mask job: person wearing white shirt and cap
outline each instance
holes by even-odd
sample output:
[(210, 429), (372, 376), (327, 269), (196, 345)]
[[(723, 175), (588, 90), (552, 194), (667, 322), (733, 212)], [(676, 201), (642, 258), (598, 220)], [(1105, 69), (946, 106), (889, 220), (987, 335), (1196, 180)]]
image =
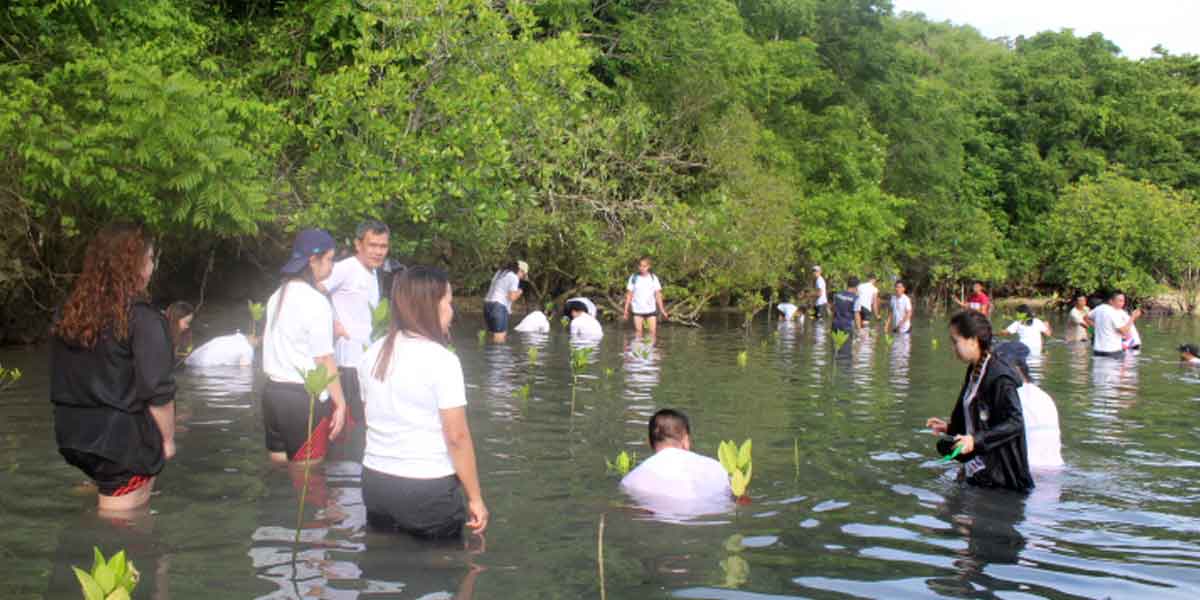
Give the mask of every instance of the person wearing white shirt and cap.
[(506, 340), (509, 319), (512, 311), (512, 303), (521, 297), (522, 293), (520, 282), (528, 276), (529, 266), (525, 261), (517, 260), (498, 270), (493, 277), (484, 301), (484, 317), (486, 328), (492, 335), (492, 341), (501, 343)]
[(359, 423), (364, 416), (355, 366), (366, 348), (370, 344), (373, 325), (373, 310), (378, 306), (381, 296), (379, 286), (378, 271), (387, 259), (390, 232), (387, 224), (374, 220), (366, 220), (357, 227), (354, 244), (355, 254), (336, 263), (329, 277), (321, 283), (329, 295), (334, 309), (335, 355), (347, 404), (353, 419)]

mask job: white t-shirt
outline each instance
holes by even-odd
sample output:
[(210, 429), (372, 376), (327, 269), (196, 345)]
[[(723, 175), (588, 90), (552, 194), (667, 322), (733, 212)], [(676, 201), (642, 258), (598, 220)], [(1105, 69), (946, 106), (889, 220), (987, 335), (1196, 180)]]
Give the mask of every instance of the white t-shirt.
[(603, 332), (601, 324), (596, 318), (589, 314), (583, 313), (571, 320), (569, 329), (571, 337), (576, 337), (588, 339), (599, 339), (603, 337)]
[(818, 291), (818, 296), (815, 303), (818, 307), (827, 304), (828, 302), (826, 286), (826, 282), (822, 276), (817, 276), (815, 286)]
[(377, 358), (387, 340), (383, 338), (372, 344), (358, 362), (357, 371), (365, 412), (366, 432), (363, 466), (393, 476), (418, 479), (430, 479), (448, 476), (455, 473), (444, 438), (440, 410), (466, 406), (464, 378), (459, 358), (440, 344), (428, 340), (397, 335), (389, 364), (389, 372), (383, 382), (373, 376)]
[(529, 333), (546, 333), (550, 331), (550, 324), (545, 314), (540, 311), (533, 311), (524, 317), (520, 323), (514, 328), (516, 332)]
[(791, 320), (798, 310), (798, 306), (792, 303), (780, 303), (776, 307), (782, 314), (786, 320)]
[[(1141, 347), (1142, 342), (1136, 324), (1133, 324), (1130, 329), (1130, 333), (1128, 337), (1123, 340), (1123, 345), (1127, 350)], [(1127, 317), (1128, 313), (1126, 313)]]
[(854, 311), (858, 312), (865, 308), (870, 311), (874, 311), (874, 305), (875, 299), (878, 293), (878, 288), (869, 282), (864, 282), (859, 285), (857, 289), (857, 299), (854, 306)]
[(247, 338), (240, 333), (212, 338), (189, 354), (185, 361), (186, 366), (195, 368), (225, 366), (249, 366), (253, 364), (254, 356), (254, 349)]
[(1094, 322), (1094, 330), (1093, 351), (1113, 353), (1122, 351), (1122, 335), (1118, 330), (1129, 322), (1129, 314), (1106, 303), (1098, 306), (1089, 313), (1089, 318)]
[(711, 458), (677, 448), (666, 448), (659, 451), (636, 467), (621, 480), (621, 488), (646, 505), (677, 509), (681, 512), (691, 512), (690, 508), (700, 505), (727, 504), (732, 497), (728, 474), (719, 462)]
[(568, 299), (565, 305), (568, 305), (573, 302), (578, 302), (584, 304), (588, 313), (593, 317), (598, 317), (598, 313), (596, 305), (589, 299), (585, 297), (573, 297), (575, 298)]
[(659, 279), (653, 274), (643, 276), (638, 273), (631, 276), (627, 282), (627, 291), (632, 292), (631, 310), (635, 314), (649, 315), (657, 311), (656, 293), (662, 289)]
[(894, 295), (890, 300), (890, 307), (892, 323), (892, 327), (901, 327), (900, 333), (908, 333), (911, 329), (911, 317), (906, 323), (904, 319), (908, 318), (912, 311), (911, 299), (906, 295), (902, 296)]
[(1033, 318), (1032, 324), (1028, 324), (1024, 321), (1016, 321), (1009, 325), (1005, 331), (1011, 334), (1017, 335), (1019, 341), (1029, 348), (1031, 355), (1037, 355), (1041, 354), (1043, 345), (1043, 336), (1045, 328), (1045, 323), (1039, 319)]
[(509, 294), (520, 289), (520, 280), (517, 274), (510, 270), (505, 269), (501, 271), (497, 271), (493, 278), (484, 302), (495, 302), (503, 304), (511, 313), (511, 307), (512, 301)]
[(1018, 389), (1025, 429), (1029, 463), (1030, 467), (1055, 467), (1063, 465), (1061, 453), (1061, 434), (1057, 410), (1053, 400), (1048, 394), (1033, 383), (1026, 383)]
[(1073, 307), (1069, 313), (1068, 331), (1065, 337), (1066, 341), (1070, 342), (1087, 340), (1088, 336), (1087, 328), (1084, 323), (1084, 319), (1087, 315), (1089, 311), (1081, 310), (1077, 307)]
[(263, 370), (271, 380), (284, 383), (304, 383), (300, 372), (315, 369), (315, 358), (334, 354), (333, 331), (333, 311), (327, 298), (304, 281), (292, 281), (287, 284), (281, 313), (277, 309), (282, 288), (271, 295), (265, 308), (266, 323), (263, 334)]
[(380, 303), (380, 290), (377, 276), (373, 271), (366, 268), (357, 257), (352, 256), (336, 263), (329, 278), (322, 283), (328, 293), (334, 308), (335, 318), (341, 323), (348, 334), (349, 338), (338, 338), (335, 342), (336, 361), (339, 366), (353, 367), (370, 341), (372, 330), (372, 311)]

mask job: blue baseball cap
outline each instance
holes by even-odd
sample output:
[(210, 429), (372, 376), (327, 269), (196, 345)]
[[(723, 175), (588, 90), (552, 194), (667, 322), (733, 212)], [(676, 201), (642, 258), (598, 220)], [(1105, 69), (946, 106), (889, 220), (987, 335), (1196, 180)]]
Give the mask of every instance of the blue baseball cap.
[(291, 256), (281, 269), (281, 274), (295, 274), (301, 272), (307, 264), (310, 256), (321, 255), (335, 247), (335, 240), (329, 233), (319, 229), (307, 229), (299, 232), (295, 239)]

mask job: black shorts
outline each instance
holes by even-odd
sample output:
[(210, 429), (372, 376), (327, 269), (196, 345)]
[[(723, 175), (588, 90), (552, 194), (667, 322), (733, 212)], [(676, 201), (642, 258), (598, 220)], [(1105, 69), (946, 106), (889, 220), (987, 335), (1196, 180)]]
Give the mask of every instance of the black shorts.
[(510, 312), (508, 308), (503, 304), (498, 302), (485, 302), (483, 309), (485, 325), (488, 331), (492, 333), (502, 333), (507, 331)]
[(633, 312), (634, 317), (646, 319), (651, 318), (657, 318), (658, 314), (657, 310), (652, 312), (644, 313)]
[(1101, 351), (1093, 350), (1093, 355), (1097, 357), (1120, 358), (1125, 355), (1125, 350), (1122, 350), (1110, 352), (1105, 352)]
[(68, 463), (78, 468), (96, 483), (100, 494), (106, 496), (121, 496), (132, 492), (149, 483), (157, 473), (135, 473), (129, 469), (98, 455), (70, 448), (59, 448), (60, 452)]
[(860, 314), (860, 317), (863, 322), (870, 322), (874, 318), (874, 314), (872, 310), (867, 308), (863, 308), (859, 310)]
[(364, 467), (362, 471), (362, 495), (369, 526), (387, 531), (402, 532), (424, 538), (452, 538), (461, 536), (466, 520), (465, 500), (460, 481), (456, 475), (433, 479), (415, 479), (393, 476)]
[(289, 460), (319, 459), (324, 457), (328, 449), (329, 435), (331, 426), (332, 402), (316, 400), (314, 407), (312, 440), (308, 435), (308, 418), (309, 398), (303, 385), (299, 384), (268, 381), (264, 387), (262, 401), (266, 448), (270, 452), (286, 452)]

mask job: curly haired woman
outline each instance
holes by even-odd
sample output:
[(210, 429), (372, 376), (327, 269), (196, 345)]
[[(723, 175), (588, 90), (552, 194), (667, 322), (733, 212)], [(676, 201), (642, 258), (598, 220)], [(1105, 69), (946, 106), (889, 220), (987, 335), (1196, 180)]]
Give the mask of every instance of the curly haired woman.
[(100, 511), (128, 511), (148, 503), (154, 479), (174, 453), (174, 364), (171, 338), (165, 316), (148, 303), (146, 289), (155, 267), (154, 243), (140, 225), (116, 224), (104, 228), (89, 244), (81, 273), (52, 327), (50, 396), (54, 407), (55, 431), (59, 450), (66, 460), (89, 476), (98, 486)]

